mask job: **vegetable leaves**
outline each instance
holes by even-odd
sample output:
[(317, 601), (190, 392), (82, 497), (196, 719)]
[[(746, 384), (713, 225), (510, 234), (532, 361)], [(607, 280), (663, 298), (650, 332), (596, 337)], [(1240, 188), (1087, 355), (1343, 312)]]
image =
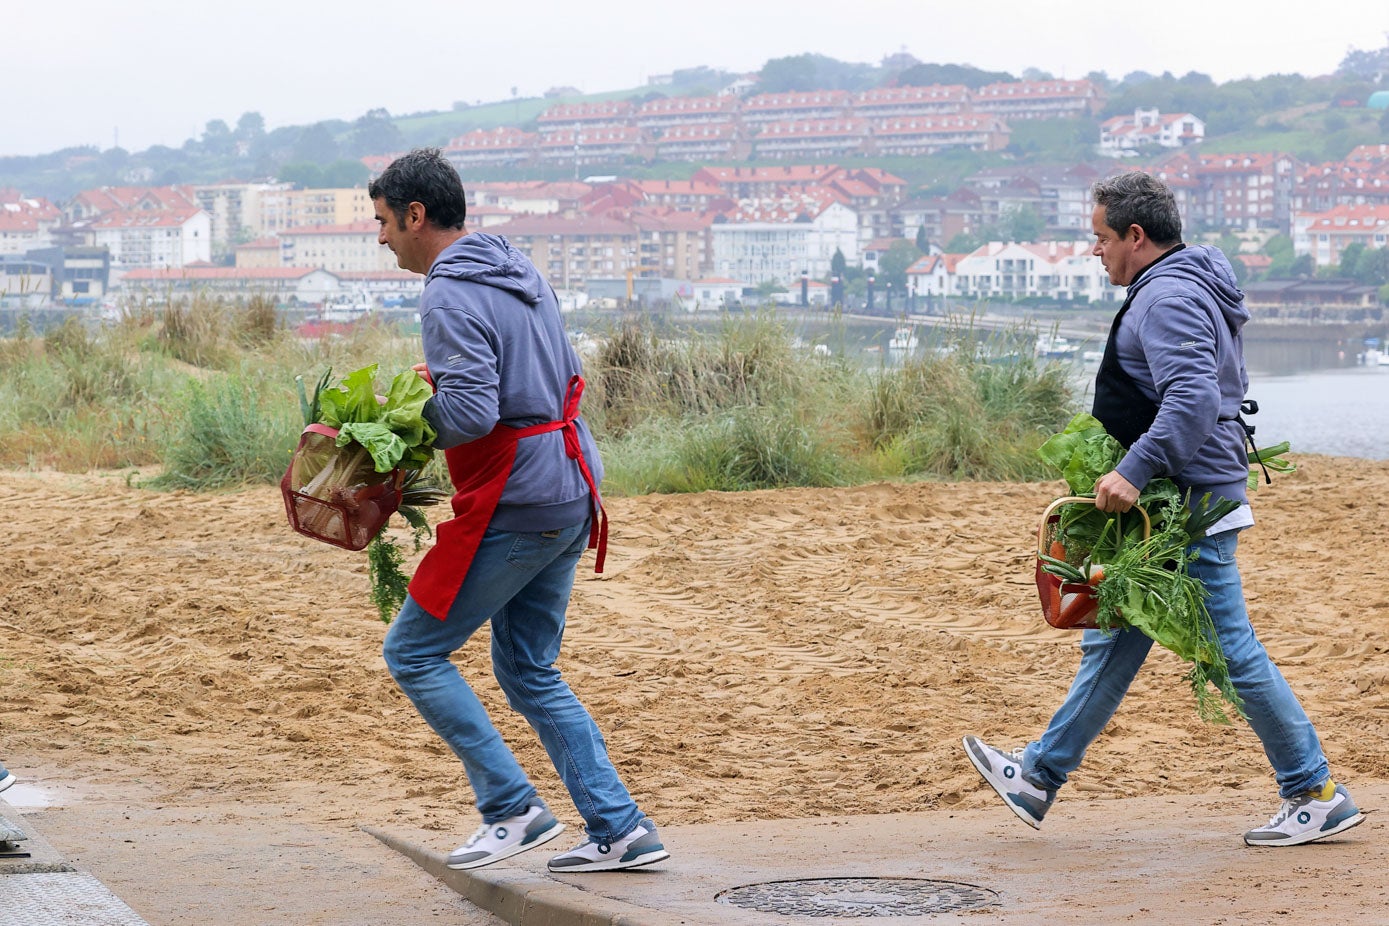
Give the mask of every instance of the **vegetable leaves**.
[[(1217, 722), (1229, 722), (1218, 698), (1212, 695), (1212, 687), (1242, 716), (1241, 702), (1229, 678), (1228, 669), (1205, 604), (1206, 590), (1186, 569), (1196, 554), (1188, 548), (1219, 520), (1238, 507), (1238, 501), (1211, 498), (1209, 494), (1192, 505), (1172, 480), (1158, 477), (1145, 486), (1137, 502), (1152, 518), (1152, 532), (1145, 537), (1141, 518), (1105, 513), (1084, 504), (1063, 507), (1056, 537), (1065, 553), (1065, 562), (1042, 556), (1042, 569), (1071, 582), (1087, 580), (1093, 570), (1102, 577), (1094, 584), (1098, 626), (1105, 630), (1121, 626), (1136, 629), (1192, 665), (1188, 675), (1202, 718)], [(1039, 456), (1065, 479), (1072, 495), (1093, 497), (1097, 481), (1117, 466), (1126, 452), (1093, 415), (1079, 414), (1039, 449)]]
[(338, 387), (319, 390), (319, 423), (339, 429), (338, 446), (342, 447), (355, 440), (369, 451), (378, 472), (387, 472), (398, 467), (419, 469), (429, 462), (436, 433), (423, 416), (423, 407), (433, 393), (428, 384), (414, 371), (404, 371), (396, 375), (391, 382), (383, 403), (379, 401), (375, 389), (377, 365), (373, 364), (347, 375)]

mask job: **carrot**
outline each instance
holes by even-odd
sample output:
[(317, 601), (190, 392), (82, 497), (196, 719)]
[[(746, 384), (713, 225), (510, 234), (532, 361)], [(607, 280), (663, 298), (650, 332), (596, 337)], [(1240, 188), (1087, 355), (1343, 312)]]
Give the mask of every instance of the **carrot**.
[(1089, 568), (1087, 583), (1093, 587), (1098, 587), (1105, 577), (1105, 566), (1102, 564), (1092, 564)]
[(1062, 593), (1058, 626), (1065, 627), (1070, 627), (1080, 623), (1097, 610), (1097, 603), (1089, 592)]
[(1066, 557), (1066, 549), (1060, 540), (1054, 539), (1050, 543), (1049, 555), (1055, 558), (1064, 560)]

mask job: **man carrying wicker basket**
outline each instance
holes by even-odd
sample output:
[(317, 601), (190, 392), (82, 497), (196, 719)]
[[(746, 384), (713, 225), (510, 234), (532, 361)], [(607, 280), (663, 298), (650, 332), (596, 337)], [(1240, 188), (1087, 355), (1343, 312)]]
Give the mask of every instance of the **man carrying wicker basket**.
[[(1180, 216), (1172, 192), (1157, 179), (1137, 170), (1098, 182), (1093, 189), (1095, 248), (1113, 284), (1127, 287), (1127, 296), (1112, 325), (1095, 383), (1093, 414), (1127, 451), (1118, 466), (1095, 482), (1095, 507), (1106, 512), (1130, 511), (1148, 480), (1168, 476), (1193, 500), (1209, 495), (1241, 503), (1191, 547), (1198, 555), (1188, 570), (1205, 588), (1207, 608), (1228, 665), (1229, 678), (1275, 772), (1283, 805), (1270, 821), (1243, 834), (1248, 846), (1289, 846), (1325, 839), (1364, 820), (1346, 788), (1333, 782), (1316, 731), (1290, 687), (1257, 638), (1248, 618), (1235, 556), (1239, 532), (1254, 522), (1246, 497), (1249, 462), (1240, 410), (1248, 383), (1240, 331), (1250, 317), (1228, 261), (1217, 248), (1182, 244)], [(1070, 691), (1039, 739), (1007, 753), (968, 735), (963, 743), (969, 760), (1017, 816), (1036, 829), (1067, 780), (1111, 718), (1147, 656), (1153, 641), (1135, 628), (1107, 632), (1091, 628), (1082, 633), (1080, 666)]]
[(586, 547), (597, 547), (600, 571), (607, 525), (598, 491), (603, 472), (594, 441), (578, 410), (583, 387), (579, 360), (566, 335), (554, 291), (530, 261), (501, 237), (465, 231), (466, 197), (456, 169), (435, 149), (417, 149), (397, 159), (369, 185), (383, 244), (391, 248), (402, 268), (427, 275), (419, 311), (425, 362), (415, 368), (435, 389), (422, 414), (437, 433), (434, 446), (444, 450), (452, 485), (454, 518), (438, 526), (435, 545), (425, 556), (409, 585), (409, 595), (385, 638), (384, 654), (390, 673), (426, 720), (461, 760), (483, 821), (472, 837), (448, 856), (449, 868), (472, 870), (546, 843), (564, 829), (542, 800), (450, 657), (483, 625), (490, 623), (493, 670), (508, 701), (533, 726), (586, 825), (587, 839), (547, 862), (552, 871), (586, 872), (643, 866), (669, 857), (656, 832), (620, 780), (593, 719), (555, 668), (578, 561)]

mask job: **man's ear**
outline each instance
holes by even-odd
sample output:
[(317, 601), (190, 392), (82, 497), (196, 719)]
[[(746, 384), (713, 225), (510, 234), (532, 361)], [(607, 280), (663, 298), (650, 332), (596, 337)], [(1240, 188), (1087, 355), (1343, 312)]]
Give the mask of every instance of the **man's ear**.
[(1149, 240), (1146, 232), (1141, 225), (1135, 223), (1129, 226), (1129, 231), (1133, 237), (1133, 248), (1135, 251), (1141, 249)]
[(406, 227), (417, 231), (424, 224), (426, 217), (426, 210), (423, 204), (415, 201), (408, 204), (405, 217), (406, 221)]

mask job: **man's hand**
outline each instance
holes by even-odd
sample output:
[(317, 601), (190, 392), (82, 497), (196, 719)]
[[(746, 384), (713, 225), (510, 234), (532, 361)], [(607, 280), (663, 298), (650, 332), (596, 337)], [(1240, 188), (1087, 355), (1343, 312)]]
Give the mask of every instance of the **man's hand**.
[(426, 363), (417, 363), (410, 368), (417, 373), (422, 378), (432, 387), (434, 384)]
[(1137, 502), (1140, 490), (1114, 470), (1099, 478), (1095, 485), (1096, 502), (1094, 507), (1105, 512), (1126, 512)]

